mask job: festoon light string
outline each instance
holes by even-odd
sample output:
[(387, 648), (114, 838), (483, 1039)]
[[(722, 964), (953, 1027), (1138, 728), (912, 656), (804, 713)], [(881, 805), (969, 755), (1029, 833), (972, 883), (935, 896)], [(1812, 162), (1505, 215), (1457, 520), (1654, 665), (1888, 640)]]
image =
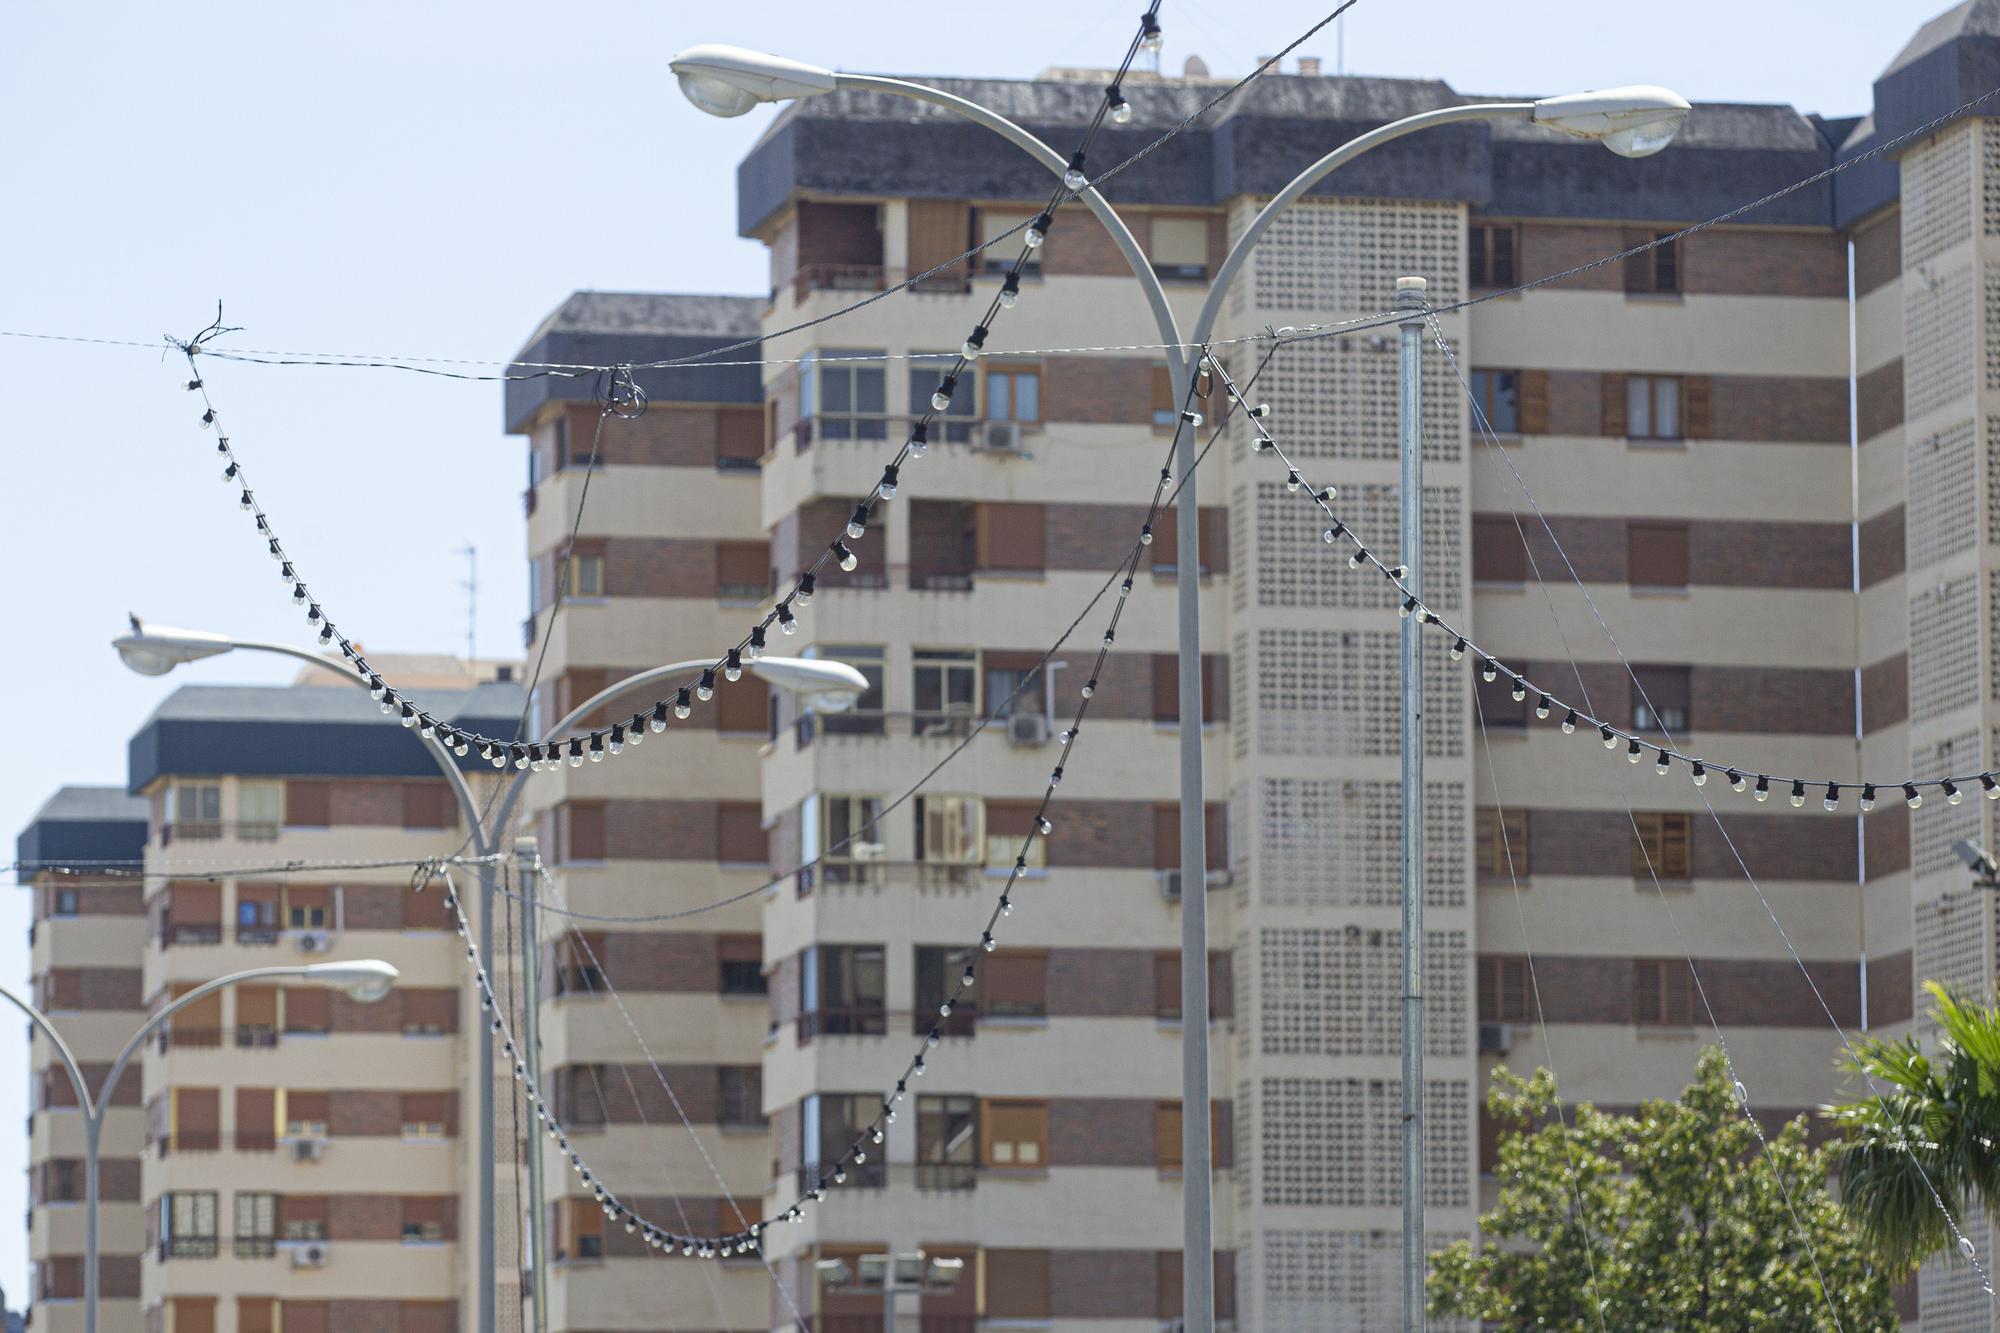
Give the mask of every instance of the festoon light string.
[[(1310, 485), (1299, 465), (1256, 419), (1260, 412), (1250, 414), (1257, 429), (1252, 452), (1268, 452), (1286, 467), (1285, 490), (1305, 496), (1331, 525), (1321, 531), (1324, 544), (1350, 546), (1349, 567), (1358, 571), (1365, 565), (1377, 569), (1399, 593), (1398, 613), (1401, 618), (1415, 618), (1453, 640), (1448, 655), (1455, 661), (1472, 654), (1484, 682), (1508, 679), (1513, 700), (1525, 703), (1532, 694), (1534, 716), (1543, 721), (1560, 712), (1558, 726), (1565, 735), (1583, 728), (1596, 730), (1608, 750), (1624, 745), (1627, 759), (1637, 765), (1651, 753), (1655, 772), (1663, 776), (1682, 764), (1696, 786), (1705, 786), (1711, 773), (1724, 777), (1733, 792), (1751, 791), (1757, 802), (1767, 801), (1774, 786), (1786, 788), (1791, 806), (1802, 807), (1813, 789), (1819, 791), (1825, 811), (1838, 810), (1842, 793), (1857, 789), (1861, 811), (1873, 811), (1881, 792), (1895, 793), (1913, 809), (1921, 806), (1926, 788), (1939, 790), (1950, 804), (1956, 805), (1976, 786), (1988, 800), (2000, 800), (2000, 769), (1945, 776), (1870, 780), (1786, 775), (1721, 761), (1682, 750), (1669, 738), (1666, 744), (1645, 740), (1632, 729), (1615, 724), (1592, 712), (1587, 701), (1572, 703), (1555, 690), (1510, 667), (1421, 600), (1409, 586), (1407, 566), (1388, 563), (1367, 546), (1333, 507), (1337, 487)], [(1224, 372), (1224, 389), (1234, 400), (1236, 392)]]
[[(847, 1182), (850, 1167), (865, 1165), (871, 1152), (881, 1147), (911, 1084), (927, 1073), (927, 1052), (937, 1047), (944, 1034), (944, 1023), (977, 982), (980, 957), (997, 949), (999, 924), (1012, 913), (1014, 891), (1028, 869), (1028, 853), (1037, 838), (1047, 838), (1054, 829), (1048, 812), (1074, 749), (1135, 583), (1138, 562), (1151, 541), (1153, 526), (1175, 488), (1170, 465), (1162, 467), (1140, 532), (1120, 566), (1119, 591), (1071, 720), (1058, 736), (1059, 748), (1029, 827), (975, 944), (966, 950), (969, 960), (943, 1000), (929, 1029), (874, 1115), (834, 1161), (814, 1163), (813, 1184), (776, 1216), (716, 1235), (692, 1235), (658, 1224), (626, 1204), (591, 1169), (527, 1068), (503, 1008), (499, 1005), (448, 870), (446, 906), (453, 915), (491, 1028), (539, 1122), (608, 1218), (662, 1251), (676, 1249), (686, 1257), (725, 1258), (738, 1253), (761, 1253), (763, 1235), (777, 1223), (800, 1220), (806, 1208), (825, 1199), (829, 1191)], [(1201, 426), (1203, 418), (1193, 408), (1200, 375), (1190, 377), (1167, 454), (1169, 465), (1182, 434)], [(1199, 369), (1210, 372), (1215, 364), (1204, 354)]]
[[(979, 355), (999, 311), (1015, 305), (1028, 259), (1044, 243), (1056, 210), (1089, 182), (1082, 172), (1089, 149), (1106, 118), (1121, 124), (1131, 116), (1120, 86), (1138, 52), (1159, 45), (1158, 0), (1141, 15), (1140, 27), (1069, 163), (1063, 182), (1025, 231), (1023, 247), (912, 428), (869, 492), (857, 501), (843, 530), (797, 575), (791, 587), (734, 647), (675, 691), (616, 724), (534, 743), (483, 735), (432, 715), (377, 672), (327, 614), (293, 564), (258, 500), (223, 425), (197, 361), (205, 345), (227, 331), (220, 318), (190, 338), (168, 340), (186, 356), (191, 376), (186, 388), (203, 396), (201, 424), (215, 434), (218, 453), (226, 460), (221, 480), (240, 489), (240, 507), (252, 514), (260, 536), (323, 646), (335, 648), (365, 682), (383, 710), (462, 757), (474, 749), (495, 768), (550, 769), (567, 760), (572, 768), (620, 754), (627, 744), (639, 745), (647, 731), (664, 732), (672, 718), (688, 719), (696, 702), (709, 702), (720, 683), (740, 681), (745, 663), (753, 663), (765, 653), (771, 626), (788, 636), (798, 631), (798, 612), (811, 601), (824, 566), (831, 560), (846, 572), (857, 568), (858, 556), (848, 543), (861, 541), (876, 510), (899, 493), (901, 467), (927, 452), (931, 424), (949, 406), (961, 374)], [(602, 398), (603, 416), (635, 417), (645, 410), (645, 396), (628, 365), (613, 370)]]

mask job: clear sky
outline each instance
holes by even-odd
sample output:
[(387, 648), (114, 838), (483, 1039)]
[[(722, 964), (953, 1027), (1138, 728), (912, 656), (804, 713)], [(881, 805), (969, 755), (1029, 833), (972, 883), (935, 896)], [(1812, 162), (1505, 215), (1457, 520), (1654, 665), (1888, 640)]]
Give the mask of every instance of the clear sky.
[[(719, 122), (692, 111), (674, 90), (666, 58), (695, 41), (733, 41), (856, 70), (1026, 77), (1049, 65), (1107, 65), (1123, 52), (1141, 1), (1012, 0), (992, 5), (763, 3), (737, 9), (666, 3), (127, 4), (17, 6), (0, 49), (0, 161), (6, 185), (0, 328), (140, 339), (194, 332), (222, 298), (239, 347), (504, 357), (573, 289), (759, 292), (768, 284), (761, 246), (734, 237), (734, 165), (772, 113)], [(124, 780), (126, 738), (176, 682), (283, 680), (290, 670), (246, 655), (153, 681), (125, 673), (106, 645), (131, 609), (163, 622), (310, 643), (228, 488), (178, 366), (150, 351), (0, 340), (10, 446), (0, 557), (12, 570), (1, 671), (14, 705), (0, 778), (0, 832), (10, 839), (57, 784)], [(478, 645), (486, 655), (518, 654), (525, 603), (521, 447), (502, 434), (499, 387), (383, 371), (215, 365), (208, 376), (235, 443), (286, 543), (341, 626), (375, 651), (460, 651), (466, 634), (463, 546), (479, 550)], [(1342, 22), (1348, 72), (1443, 78), (1465, 92), (1547, 93), (1635, 82), (1666, 83), (1694, 100), (1767, 101), (1838, 115), (1866, 111), (1871, 81), (1939, 0), (1684, 0), (1666, 7), (1587, 0), (1363, 0)], [(1165, 0), (1166, 69), (1198, 52), (1216, 75), (1239, 75), (1324, 16), (1332, 0)], [(0, 1284), (17, 1307), (25, 1300), (25, 1053), (21, 1023), (0, 1021)], [(25, 979), (27, 895), (0, 889), (0, 982)], [(1331, 27), (1301, 49), (1334, 69), (1341, 45)]]

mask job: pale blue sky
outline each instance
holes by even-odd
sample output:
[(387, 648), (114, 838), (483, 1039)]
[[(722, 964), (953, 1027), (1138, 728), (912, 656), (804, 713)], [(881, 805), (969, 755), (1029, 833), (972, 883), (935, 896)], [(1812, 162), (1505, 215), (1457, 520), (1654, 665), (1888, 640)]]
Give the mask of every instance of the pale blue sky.
[[(239, 346), (463, 356), (507, 356), (549, 309), (575, 288), (757, 292), (767, 284), (761, 247), (734, 237), (734, 164), (772, 113), (717, 122), (682, 102), (664, 63), (682, 45), (732, 40), (851, 69), (1026, 77), (1049, 65), (1106, 65), (1123, 51), (1141, 1), (1018, 0), (953, 8), (932, 3), (687, 5), (572, 3), (53, 5), (16, 7), (0, 50), (0, 163), (8, 189), (0, 328), (145, 339), (194, 331), (222, 298)], [(131, 608), (161, 621), (310, 643), (220, 472), (178, 367), (151, 352), (0, 340), (13, 434), (0, 557), (13, 570), (3, 684), (17, 703), (0, 772), (0, 832), (10, 839), (57, 784), (123, 781), (125, 738), (176, 681), (132, 677), (105, 646)], [(465, 640), (462, 545), (479, 546), (481, 651), (518, 653), (524, 604), (521, 448), (501, 434), (499, 388), (392, 372), (215, 365), (208, 377), (262, 498), (321, 598), (345, 629), (375, 650), (458, 651)], [(1685, 0), (1668, 7), (1590, 0), (1363, 0), (1343, 22), (1349, 72), (1444, 78), (1462, 91), (1521, 93), (1661, 82), (1696, 100), (1772, 101), (1836, 115), (1866, 111), (1873, 78), (1937, 3), (1887, 6), (1871, 0)], [(1324, 15), (1329, 0), (1165, 0), (1166, 67), (1197, 51), (1217, 75), (1238, 75)], [(0, 1021), (0, 1283), (15, 1306), (25, 1303), (25, 1051), (20, 1023)], [(0, 980), (26, 977), (26, 894), (0, 889)], [(281, 680), (284, 666), (247, 657), (182, 672), (186, 681)], [(1335, 67), (1332, 28), (1302, 48)]]

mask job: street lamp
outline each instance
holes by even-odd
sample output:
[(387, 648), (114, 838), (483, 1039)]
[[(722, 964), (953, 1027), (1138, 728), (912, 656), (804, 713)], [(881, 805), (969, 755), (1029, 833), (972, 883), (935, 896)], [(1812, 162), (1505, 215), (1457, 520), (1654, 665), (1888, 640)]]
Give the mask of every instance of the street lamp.
[[(1160, 281), (1130, 231), (1092, 185), (1074, 193), (1106, 228), (1139, 282), (1154, 315), (1177, 401), (1184, 401), (1192, 374), (1184, 348), (1206, 345), (1220, 316), (1226, 292), (1276, 215), (1336, 169), (1367, 151), (1427, 127), (1481, 121), (1522, 120), (1602, 144), (1621, 156), (1640, 157), (1662, 150), (1674, 139), (1691, 108), (1681, 96), (1656, 86), (1633, 86), (1526, 101), (1459, 105), (1413, 115), (1360, 135), (1309, 166), (1274, 196), (1231, 247), (1216, 273), (1190, 335), (1183, 339)], [(710, 114), (737, 117), (756, 105), (851, 89), (894, 95), (941, 106), (1006, 138), (1062, 178), (1068, 161), (1015, 122), (967, 99), (911, 81), (838, 72), (734, 46), (707, 44), (685, 49), (669, 62), (690, 102)], [(1176, 450), (1179, 492), (1176, 500), (1179, 717), (1201, 717), (1198, 528), (1193, 431), (1182, 430)], [(1209, 1333), (1213, 1326), (1209, 1116), (1184, 1115), (1184, 1311), (1192, 1333)], [(1201, 728), (1180, 727), (1180, 860), (1183, 885), (1206, 883)], [(1181, 981), (1184, 1012), (1207, 1011), (1207, 935), (1205, 893), (1182, 894)], [(1196, 1107), (1210, 1103), (1206, 1025), (1183, 1025), (1183, 1106)], [(1422, 509), (1414, 500), (1402, 507), (1402, 546), (1416, 587)], [(1420, 1098), (1404, 1118), (1406, 1157), (1421, 1166), (1421, 1092), (1406, 1066), (1406, 1094)], [(1422, 1195), (1414, 1178), (1404, 1180), (1405, 1234), (1421, 1241)], [(1407, 705), (1420, 672), (1415, 633), (1406, 624), (1403, 645), (1403, 695)], [(1420, 1263), (1406, 1283), (1405, 1320), (1414, 1329), (1423, 1319)], [(1421, 793), (1421, 744), (1417, 745), (1416, 784), (1404, 782), (1404, 829), (1412, 828)], [(1405, 389), (1413, 383), (1411, 363), (1421, 350), (1406, 308), (1402, 342)], [(1421, 931), (1407, 923), (1402, 933), (1406, 973), (1420, 963)], [(1413, 868), (1406, 863), (1404, 894), (1421, 918), (1420, 860)], [(1421, 1038), (1406, 1030), (1403, 1045), (1416, 1047), (1414, 1069), (1421, 1076)], [(1412, 288), (1402, 302), (1412, 310), (1421, 306)], [(1415, 432), (1405, 426), (1405, 452)], [(1417, 465), (1404, 461), (1406, 481)]]
[(94, 1097), (72, 1050), (48, 1018), (12, 990), (0, 985), (0, 996), (15, 1006), (49, 1039), (61, 1060), (85, 1118), (85, 1187), (86, 1227), (84, 1276), (86, 1333), (96, 1333), (99, 1290), (98, 1261), (99, 1148), (103, 1121), (125, 1068), (150, 1035), (179, 1010), (202, 997), (245, 982), (284, 978), (340, 990), (360, 1002), (371, 1003), (386, 996), (400, 975), (394, 966), (380, 959), (252, 968), (201, 984), (173, 1000), (148, 1018), (115, 1058)]
[[(333, 673), (364, 689), (368, 681), (330, 657), (278, 643), (235, 639), (213, 632), (147, 624), (135, 614), (129, 614), (131, 632), (112, 641), (125, 665), (141, 675), (162, 676), (179, 666), (239, 649), (292, 657)], [(495, 1124), (493, 1049), (491, 1040), (479, 1043), (479, 1112), (481, 1205), (478, 1235), (481, 1333), (494, 1333), (495, 1197), (494, 1162)], [(869, 686), (867, 679), (855, 666), (839, 661), (766, 656), (746, 665), (751, 673), (777, 687), (799, 695), (808, 706), (824, 713), (850, 709)], [(481, 962), (492, 966), (493, 838), (452, 751), (434, 737), (419, 737), (447, 780), (467, 824), (469, 845), (477, 861), (480, 890), (479, 923)], [(634, 674), (600, 691), (552, 726), (544, 739), (563, 736), (583, 717), (614, 697), (713, 665), (711, 660), (689, 660), (656, 667)], [(533, 1288), (538, 1330), (546, 1326), (544, 1242), (538, 1153), (530, 1158)], [(509, 781), (490, 825), (495, 830), (506, 829), (530, 771), (521, 769)], [(540, 1074), (535, 1005), (526, 1006), (523, 1039), (530, 1071), (539, 1086)], [(522, 940), (524, 957), (537, 947), (533, 913), (526, 917)]]

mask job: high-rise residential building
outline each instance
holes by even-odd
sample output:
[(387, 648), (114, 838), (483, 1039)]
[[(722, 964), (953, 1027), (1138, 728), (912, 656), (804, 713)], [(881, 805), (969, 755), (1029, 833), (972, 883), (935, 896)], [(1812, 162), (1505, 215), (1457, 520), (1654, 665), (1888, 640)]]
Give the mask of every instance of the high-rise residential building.
[[(30, 1002), (57, 1024), (93, 1091), (144, 1017), (142, 975), (145, 929), (141, 871), (147, 835), (145, 803), (122, 788), (65, 786), (46, 801), (16, 840), (17, 876), (32, 896)], [(85, 1133), (76, 1092), (53, 1045), (37, 1030), (30, 1037), (27, 1210), (31, 1283), (28, 1295), (38, 1333), (79, 1333), (84, 1327)], [(132, 1069), (105, 1117), (100, 1139), (100, 1309), (105, 1328), (137, 1328), (140, 1308), (140, 1257), (146, 1242), (139, 1178), (145, 1138), (138, 1068)]]
[[(1426, 597), (1513, 667), (1618, 725), (1747, 767), (1827, 776), (1990, 767), (1980, 637), (1984, 392), (1977, 356), (1997, 127), (1976, 119), (1633, 259), (1578, 268), (1793, 183), (1909, 130), (2000, 80), (1999, 4), (1975, 0), (1928, 24), (1877, 83), (1870, 117), (1834, 119), (1763, 104), (1701, 104), (1670, 151), (1638, 162), (1520, 123), (1437, 131), (1372, 153), (1292, 206), (1253, 254), (1224, 310), (1221, 338), (1387, 311), (1398, 276), (1423, 275), (1437, 306), (1571, 275), (1445, 315), (1426, 369)], [(987, 349), (1081, 349), (979, 359), (862, 541), (855, 572), (825, 569), (796, 643), (864, 668), (874, 686), (858, 711), (815, 717), (778, 698), (756, 783), (717, 765), (712, 791), (759, 804), (776, 875), (760, 919), (769, 1029), (761, 1034), (765, 1210), (785, 1207), (870, 1119), (961, 966), (1033, 809), (1099, 631), (1090, 620), (1033, 689), (911, 801), (870, 822), (1019, 682), (1133, 541), (1177, 413), (1138, 288), (1102, 228), (1077, 207), (1063, 210)], [(1719, 1022), (1756, 1115), (1773, 1122), (1835, 1096), (1839, 1025), (1894, 1033), (1910, 1023), (1926, 976), (1992, 988), (1992, 905), (1965, 899), (1950, 839), (1983, 831), (1983, 802), (1880, 803), (1861, 837), (1853, 789), (1766, 801), (1634, 767), (1449, 658), (1437, 641), (1427, 664), (1427, 1200), (1435, 1240), (1471, 1235), (1494, 1145), (1479, 1102), (1492, 1067), (1553, 1061), (1568, 1096), (1617, 1107), (1677, 1091)], [(1241, 1328), (1388, 1327), (1399, 1312), (1397, 623), (1391, 590), (1328, 554), (1320, 519), (1234, 426), (1203, 469), (1202, 555), (1219, 1309)], [(1018, 906), (884, 1145), (798, 1227), (772, 1233), (774, 1327), (794, 1303), (824, 1331), (874, 1325), (880, 1300), (824, 1285), (811, 1261), (917, 1247), (967, 1258), (967, 1280), (906, 1310), (934, 1333), (1019, 1320), (1072, 1329), (1154, 1327), (1179, 1317), (1178, 857), (1172, 528), (1155, 537)], [(867, 492), (1015, 256), (1009, 242), (866, 308), (792, 332), (1031, 218), (1050, 184), (1022, 154), (935, 108), (839, 92), (783, 108), (738, 171), (739, 230), (770, 247), (771, 291), (748, 321), (698, 327), (719, 342), (764, 331), (758, 516), (675, 527), (667, 497), (711, 484), (707, 416), (643, 432), (650, 461), (689, 454), (689, 473), (618, 475), (582, 530), (602, 538), (604, 607), (567, 610), (564, 645), (601, 633), (627, 667), (733, 643), (753, 606), (714, 622), (706, 583), (668, 620), (647, 601), (657, 545), (767, 540), (770, 587), (787, 587)], [(1233, 238), (1296, 170), (1364, 128), (1470, 97), (1435, 81), (1319, 77), (1316, 69), (1264, 78), (1109, 186), (1186, 328)], [(1282, 349), (1253, 395), (1371, 550), (1396, 549), (1396, 349), (1376, 328)], [(1104, 71), (1056, 70), (1034, 81), (944, 80), (1067, 151), (1101, 94)], [(1134, 121), (1099, 140), (1091, 165), (1121, 161), (1221, 90), (1203, 75), (1128, 79)], [(1987, 1327), (1970, 1270), (1934, 1265), (1919, 1283), (1926, 1327)], [(712, 312), (715, 298), (578, 296), (604, 325), (688, 334), (646, 311)], [(510, 399), (509, 420), (547, 464), (588, 406), (528, 417)], [(623, 899), (680, 909), (709, 870), (694, 864)], [(738, 404), (708, 387), (718, 367), (656, 371), (683, 399)], [(675, 984), (640, 954), (597, 978), (645, 992)], [(570, 487), (557, 524), (530, 523), (542, 569), (575, 508)], [(673, 1294), (667, 1318), (707, 1328), (710, 1305)], [(690, 803), (666, 821), (696, 841), (709, 816)], [(1254, 341), (1220, 354), (1239, 379), (1261, 360)], [(639, 767), (686, 799), (680, 763)], [(1860, 397), (1849, 413), (1850, 319)]]

